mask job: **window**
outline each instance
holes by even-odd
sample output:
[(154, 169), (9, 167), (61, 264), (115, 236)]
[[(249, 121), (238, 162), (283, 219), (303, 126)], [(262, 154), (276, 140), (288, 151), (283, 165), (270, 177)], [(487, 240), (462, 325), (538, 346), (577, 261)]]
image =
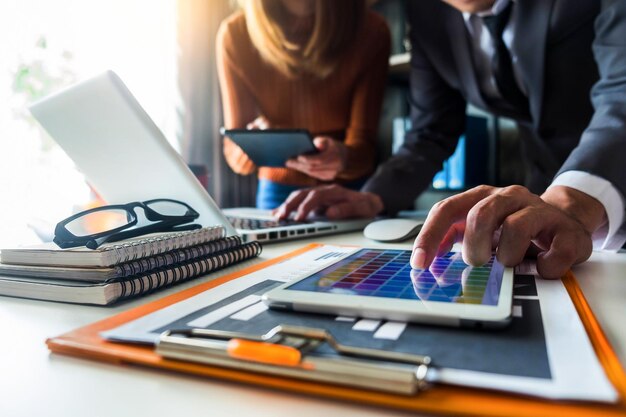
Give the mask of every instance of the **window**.
[(39, 127), (27, 110), (28, 104), (77, 81), (97, 74), (107, 69), (113, 69), (118, 73), (175, 147), (177, 90), (176, 85), (176, 0), (21, 0), (3, 3), (0, 7), (0, 104), (0, 174), (0, 215), (0, 247), (23, 241), (34, 241), (26, 225), (45, 233), (58, 221), (72, 213), (79, 205), (90, 201), (90, 192), (82, 177), (64, 153)]

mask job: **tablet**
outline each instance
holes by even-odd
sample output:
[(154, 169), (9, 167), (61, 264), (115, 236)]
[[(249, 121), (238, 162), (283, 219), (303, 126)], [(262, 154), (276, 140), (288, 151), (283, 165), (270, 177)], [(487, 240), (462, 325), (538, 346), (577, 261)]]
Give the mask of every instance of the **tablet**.
[(270, 308), (357, 317), (457, 326), (488, 327), (501, 327), (510, 322), (512, 306), (513, 272), (511, 268), (506, 268), (493, 257), (488, 263), (480, 267), (471, 267), (463, 262), (461, 253), (451, 252), (435, 259), (429, 269), (411, 269), (409, 264), (411, 250), (358, 249), (332, 265), (280, 286), (263, 295), (263, 300)]
[(311, 136), (306, 129), (268, 129), (264, 130), (254, 129), (250, 130), (242, 129), (222, 129), (221, 134), (229, 138), (240, 147), (257, 166), (276, 167), (284, 167), (288, 159), (304, 154), (308, 154), (317, 152), (312, 140)]

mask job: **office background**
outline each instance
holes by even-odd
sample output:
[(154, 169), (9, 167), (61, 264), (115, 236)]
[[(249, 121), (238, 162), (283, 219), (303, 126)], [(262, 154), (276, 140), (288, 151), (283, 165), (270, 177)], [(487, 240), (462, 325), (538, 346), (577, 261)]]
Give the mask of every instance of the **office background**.
[[(8, 197), (2, 203), (2, 216), (14, 220), (0, 225), (0, 244), (15, 244), (9, 237), (17, 235), (17, 228), (29, 223), (32, 230), (43, 231), (91, 199), (93, 195), (70, 161), (57, 146), (37, 125), (27, 111), (27, 104), (75, 82), (112, 68), (121, 76), (159, 127), (190, 164), (207, 166), (209, 174), (209, 191), (222, 207), (253, 205), (256, 186), (256, 176), (240, 177), (230, 171), (223, 158), (219, 128), (222, 123), (221, 108), (215, 64), (215, 37), (219, 23), (235, 9), (233, 0), (137, 0), (130, 2), (119, 0), (59, 0), (52, 2), (41, 0), (25, 0), (18, 2), (4, 2), (0, 7), (0, 100), (10, 105), (0, 108), (0, 186)], [(381, 161), (391, 153), (394, 140), (402, 139), (403, 118), (408, 112), (406, 97), (408, 65), (404, 0), (379, 0), (370, 2), (373, 8), (385, 16), (391, 29), (393, 64), (390, 72), (379, 132), (379, 151)], [(465, 142), (466, 150), (484, 156), (483, 182), (505, 184), (519, 181), (522, 167), (499, 163), (509, 153), (517, 152), (514, 131), (506, 120), (497, 121), (473, 109), (468, 112), (484, 127), (483, 131), (474, 129), (474, 140)], [(418, 200), (418, 208), (427, 208), (433, 202), (450, 194), (445, 188), (462, 188), (468, 185), (439, 177), (434, 183), (445, 189), (428, 192)], [(459, 154), (456, 161), (448, 167), (459, 167)], [(501, 135), (496, 149), (495, 134)]]

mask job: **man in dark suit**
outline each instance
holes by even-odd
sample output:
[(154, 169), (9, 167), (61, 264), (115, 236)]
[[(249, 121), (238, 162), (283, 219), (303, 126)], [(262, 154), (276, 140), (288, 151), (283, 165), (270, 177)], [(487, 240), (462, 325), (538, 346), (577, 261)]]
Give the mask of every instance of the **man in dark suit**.
[(626, 239), (624, 228), (624, 197), (626, 190), (626, 0), (540, 0), (410, 0), (408, 19), (411, 27), (411, 87), (410, 96), (412, 128), (399, 152), (380, 167), (361, 192), (352, 192), (337, 186), (320, 187), (295, 193), (277, 210), (278, 217), (286, 217), (292, 210), (300, 220), (313, 210), (322, 210), (331, 218), (370, 217), (383, 212), (390, 215), (410, 206), (418, 194), (425, 189), (446, 158), (454, 151), (458, 138), (464, 132), (466, 102), (493, 113), (515, 119), (519, 128), (527, 174), (525, 185), (500, 188), (481, 186), (447, 199), (434, 206), (415, 244), (411, 262), (414, 267), (427, 267), (438, 252), (448, 251), (454, 242), (463, 240), (463, 258), (472, 265), (488, 261), (495, 241), (499, 260), (506, 265), (516, 265), (530, 251), (537, 254), (539, 272), (545, 277), (560, 277), (571, 265), (587, 260), (593, 247), (618, 248)]

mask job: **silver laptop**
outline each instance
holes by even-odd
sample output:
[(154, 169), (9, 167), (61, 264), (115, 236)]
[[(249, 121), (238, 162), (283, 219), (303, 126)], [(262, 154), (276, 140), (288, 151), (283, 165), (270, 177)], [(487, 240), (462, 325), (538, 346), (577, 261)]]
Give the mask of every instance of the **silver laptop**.
[(276, 222), (268, 211), (251, 208), (220, 209), (183, 160), (116, 74), (110, 70), (102, 74), (41, 100), (30, 107), (31, 113), (69, 156), (99, 194), (111, 205), (160, 198), (171, 198), (185, 202), (201, 213), (198, 222), (204, 226), (223, 225), (229, 235), (240, 234), (244, 240), (275, 241), (362, 229), (369, 221), (363, 220), (330, 222), (317, 220), (305, 223), (290, 221)]

